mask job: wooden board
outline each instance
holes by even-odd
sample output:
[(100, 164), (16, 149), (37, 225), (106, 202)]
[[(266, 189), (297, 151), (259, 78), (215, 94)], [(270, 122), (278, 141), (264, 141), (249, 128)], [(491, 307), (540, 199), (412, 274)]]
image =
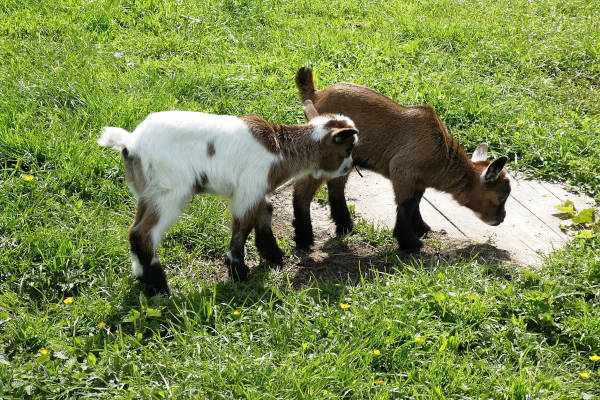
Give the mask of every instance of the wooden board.
[[(593, 199), (580, 194), (571, 193), (558, 184), (529, 180), (514, 175), (511, 179), (512, 187), (511, 195), (506, 204), (507, 215), (504, 222), (496, 227), (485, 224), (476, 217), (472, 211), (454, 201), (450, 195), (430, 189), (426, 191), (421, 206), (421, 212), (425, 221), (436, 231), (444, 230), (451, 237), (469, 240), (476, 243), (489, 243), (498, 248), (509, 252), (514, 262), (523, 265), (533, 265), (539, 263), (542, 256), (564, 246), (571, 239), (559, 229), (562, 222), (554, 206), (572, 200), (578, 210), (595, 206)], [(363, 178), (356, 174), (351, 175), (347, 186), (346, 193), (349, 204), (354, 204), (358, 214), (377, 225), (393, 229), (395, 222), (396, 206), (390, 181), (370, 171), (362, 171)]]

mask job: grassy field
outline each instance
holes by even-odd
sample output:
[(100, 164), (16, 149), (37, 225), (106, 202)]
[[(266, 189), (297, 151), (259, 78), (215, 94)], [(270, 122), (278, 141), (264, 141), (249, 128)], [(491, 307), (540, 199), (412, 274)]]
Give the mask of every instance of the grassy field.
[[(116, 152), (102, 151), (95, 143), (102, 125), (134, 128), (150, 111), (181, 109), (231, 114), (258, 113), (275, 122), (294, 123), (304, 120), (292, 78), (300, 65), (313, 67), (319, 88), (337, 81), (350, 81), (375, 88), (403, 104), (433, 104), (453, 135), (470, 151), (486, 140), (495, 155), (509, 155), (508, 169), (570, 184), (600, 200), (600, 3), (580, 0), (424, 1), (201, 1), (118, 0), (98, 1), (0, 0), (0, 398), (400, 399), (405, 398), (592, 399), (600, 397), (600, 337), (600, 238), (578, 239), (530, 271), (503, 265), (485, 265), (468, 259), (450, 262), (397, 259), (390, 274), (365, 270), (358, 283), (320, 279), (298, 288), (284, 272), (265, 268), (247, 283), (213, 282), (196, 272), (205, 262), (221, 261), (229, 239), (229, 214), (223, 201), (210, 197), (197, 198), (168, 235), (160, 251), (174, 292), (172, 298), (144, 298), (131, 275), (126, 231), (136, 204), (125, 184), (123, 166)], [(390, 233), (365, 229), (351, 240), (389, 244)], [(295, 254), (290, 238), (280, 237), (289, 254)], [(258, 258), (250, 243), (250, 259)]]

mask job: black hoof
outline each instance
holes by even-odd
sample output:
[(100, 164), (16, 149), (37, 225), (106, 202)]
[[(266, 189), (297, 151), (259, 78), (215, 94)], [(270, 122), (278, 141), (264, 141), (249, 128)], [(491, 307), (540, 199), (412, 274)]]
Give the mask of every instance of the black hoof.
[(418, 237), (410, 238), (406, 238), (406, 237), (401, 239), (397, 238), (400, 250), (411, 253), (413, 252), (418, 253), (422, 249), (423, 245), (422, 241), (417, 238)]
[(422, 225), (414, 228), (414, 233), (415, 233), (417, 237), (422, 237), (432, 230), (431, 229), (430, 226), (425, 223)]
[(295, 235), (294, 239), (296, 244), (296, 248), (301, 250), (308, 251), (314, 243), (314, 237), (312, 229), (312, 225), (310, 223), (306, 224), (302, 220), (298, 219), (294, 219), (293, 226), (295, 231)]
[(280, 264), (283, 260), (284, 252), (278, 247), (277, 242), (275, 238), (272, 233), (268, 234), (261, 234), (257, 233), (255, 243), (258, 250), (261, 256), (270, 262)]
[(159, 294), (170, 296), (171, 293), (167, 282), (166, 275), (159, 262), (154, 262), (148, 267), (144, 269), (144, 274), (140, 281), (144, 286), (146, 295), (151, 296)]
[(235, 282), (245, 281), (248, 280), (249, 269), (242, 260), (236, 259), (232, 259), (228, 253), (225, 258), (225, 262), (229, 269), (229, 275), (231, 279)]
[(348, 220), (343, 223), (337, 224), (336, 225), (336, 235), (341, 236), (349, 234), (354, 228), (354, 223), (352, 220)]
[(309, 237), (301, 237), (297, 235), (294, 239), (296, 244), (296, 248), (300, 250), (307, 251), (309, 251), (311, 246), (314, 244), (314, 238), (312, 235)]

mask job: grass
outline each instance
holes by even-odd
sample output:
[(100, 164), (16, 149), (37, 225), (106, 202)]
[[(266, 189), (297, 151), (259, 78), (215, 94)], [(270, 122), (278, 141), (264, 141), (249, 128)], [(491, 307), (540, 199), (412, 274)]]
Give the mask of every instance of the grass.
[[(133, 215), (134, 201), (127, 189), (120, 159), (94, 144), (101, 126), (112, 125), (132, 129), (152, 110), (182, 109), (231, 114), (257, 112), (274, 121), (290, 124), (304, 120), (292, 79), (297, 67), (311, 65), (320, 88), (337, 81), (351, 81), (375, 88), (403, 104), (428, 103), (434, 106), (454, 136), (471, 152), (479, 142), (488, 141), (493, 153), (509, 155), (510, 169), (569, 184), (600, 200), (600, 62), (599, 3), (576, 0), (430, 1), (205, 1), (57, 1), (3, 0), (0, 4), (0, 386), (0, 398), (304, 398), (385, 399), (408, 398), (598, 398), (599, 368), (589, 357), (600, 352), (600, 239), (578, 239), (533, 270), (517, 270), (501, 265), (482, 265), (475, 261), (396, 262), (391, 273), (365, 272), (357, 285), (324, 279), (297, 289), (291, 277), (279, 271), (262, 271), (245, 284), (211, 283), (202, 261), (220, 260), (227, 246), (229, 215), (221, 199), (199, 197), (169, 233), (161, 250), (175, 294), (172, 298), (144, 298), (130, 275), (126, 231)], [(390, 235), (361, 222), (357, 240), (389, 247)], [(281, 238), (291, 252), (290, 238)]]

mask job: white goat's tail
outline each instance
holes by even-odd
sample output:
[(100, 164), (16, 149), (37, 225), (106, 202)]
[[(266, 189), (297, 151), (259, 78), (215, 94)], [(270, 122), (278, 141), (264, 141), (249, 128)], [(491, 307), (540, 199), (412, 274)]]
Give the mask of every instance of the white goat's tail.
[(132, 140), (132, 136), (129, 132), (124, 129), (117, 127), (104, 127), (102, 131), (101, 136), (97, 142), (100, 146), (105, 147), (110, 147), (118, 151), (121, 151), (125, 149), (130, 145)]

